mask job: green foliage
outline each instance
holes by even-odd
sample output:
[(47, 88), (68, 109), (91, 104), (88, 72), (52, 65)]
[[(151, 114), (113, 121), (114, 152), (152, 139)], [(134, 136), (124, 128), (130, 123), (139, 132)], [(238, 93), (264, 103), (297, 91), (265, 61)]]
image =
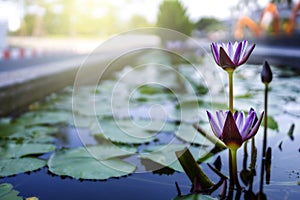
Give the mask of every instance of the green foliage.
[[(48, 162), (49, 170), (53, 173), (59, 175), (69, 176), (78, 179), (86, 179), (99, 180), (107, 179), (111, 177), (118, 177), (127, 175), (133, 172), (136, 167), (118, 158), (112, 157), (117, 154), (120, 155), (120, 153), (116, 152), (116, 148), (102, 148), (101, 146), (96, 149), (92, 150), (96, 152), (92, 153), (88, 151), (90, 150), (85, 148), (79, 147), (81, 148), (68, 149), (62, 150), (55, 153), (51, 156)], [(109, 157), (106, 155), (110, 155), (111, 152), (113, 156)], [(127, 154), (129, 154), (124, 151)]]
[(199, 30), (200, 31), (210, 32), (213, 31), (224, 30), (225, 27), (223, 23), (217, 19), (216, 18), (208, 17), (203, 17), (197, 21), (195, 25), (195, 29)]
[(18, 196), (19, 192), (15, 190), (13, 190), (13, 186), (11, 184), (7, 183), (3, 183), (1, 184), (0, 185), (0, 199), (3, 200), (22, 200), (23, 198)]
[[(267, 127), (273, 130), (279, 131), (277, 130), (279, 130), (277, 121), (271, 116), (268, 116), (268, 122)], [(264, 125), (264, 123), (261, 124)]]
[[(177, 0), (171, 0), (173, 1), (168, 0), (164, 0), (160, 6), (158, 15), (157, 20), (157, 26), (159, 27), (171, 29), (187, 35), (190, 36), (194, 27), (193, 23), (190, 20), (183, 5)], [(161, 35), (161, 38), (166, 41), (167, 40), (175, 40), (178, 38), (172, 38), (172, 36)]]
[(14, 175), (21, 173), (28, 172), (39, 169), (45, 166), (47, 161), (36, 158), (29, 157), (25, 157), (23, 158), (1, 158), (0, 167), (0, 177), (2, 177)]
[(55, 150), (55, 146), (50, 144), (16, 144), (12, 142), (7, 142), (5, 145), (1, 146), (0, 147), (0, 155), (3, 159), (3, 157), (8, 158), (18, 158), (28, 155), (38, 154), (37, 155), (53, 151)]
[[(159, 164), (163, 166), (167, 166), (177, 171), (179, 171), (183, 172), (183, 169), (178, 160), (176, 156), (175, 152), (183, 150), (186, 146), (187, 145), (181, 144), (169, 144), (163, 145), (165, 144), (161, 145), (158, 145), (152, 146), (145, 148), (143, 152), (141, 152), (139, 156), (144, 159), (148, 159)], [(203, 148), (197, 148), (189, 145), (189, 149), (192, 154), (196, 159), (200, 159), (201, 156), (205, 154), (206, 150)]]
[(133, 15), (130, 20), (128, 26), (130, 28), (139, 28), (146, 27), (150, 25), (145, 17), (140, 15)]

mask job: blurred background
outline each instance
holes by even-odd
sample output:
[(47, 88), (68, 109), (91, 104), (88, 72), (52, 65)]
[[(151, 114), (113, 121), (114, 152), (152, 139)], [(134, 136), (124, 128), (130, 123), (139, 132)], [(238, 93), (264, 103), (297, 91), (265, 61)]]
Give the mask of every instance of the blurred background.
[[(220, 4), (219, 0), (122, 0), (115, 1), (107, 0), (0, 0), (0, 60), (13, 57), (9, 50), (16, 48), (38, 49), (38, 52), (51, 51), (66, 51), (80, 53), (89, 53), (105, 40), (115, 35), (138, 28), (159, 27), (172, 29), (202, 41), (240, 40), (245, 38), (250, 40), (254, 39), (256, 43), (265, 42), (279, 46), (289, 45), (299, 47), (300, 43), (298, 38), (300, 34), (299, 27), (300, 15), (298, 14), (300, 9), (300, 0), (233, 0)], [(160, 35), (163, 42), (177, 39)], [(27, 54), (22, 52), (14, 54)], [(277, 37), (272, 41), (273, 36)]]
[[(16, 37), (33, 37), (68, 38), (72, 37), (89, 38), (93, 37), (102, 38), (106, 38), (115, 34), (136, 28), (161, 26), (174, 29), (182, 32), (188, 35), (194, 34), (198, 36), (209, 37), (218, 37), (222, 34), (231, 32), (238, 18), (246, 13), (254, 13), (259, 16), (255, 11), (261, 11), (267, 4), (269, 0), (236, 0), (228, 1), (220, 6), (220, 1), (216, 0), (199, 0), (195, 1), (189, 0), (169, 1), (157, 0), (120, 0), (116, 1), (104, 0), (0, 0), (0, 18), (1, 34), (0, 47), (6, 47), (9, 43), (9, 38)], [(283, 3), (288, 1), (277, 1)]]

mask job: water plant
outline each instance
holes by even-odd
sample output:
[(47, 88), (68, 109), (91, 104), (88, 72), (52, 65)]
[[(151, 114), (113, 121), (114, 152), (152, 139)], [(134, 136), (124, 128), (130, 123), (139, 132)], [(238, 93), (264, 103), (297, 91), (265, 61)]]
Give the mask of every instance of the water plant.
[[(229, 111), (223, 112), (224, 111), (217, 112), (217, 116), (219, 123), (219, 127), (209, 112), (208, 113), (209, 120), (212, 127), (213, 131), (219, 138), (223, 140), (229, 149), (229, 162), (230, 184), (230, 190), (233, 190), (235, 184), (239, 190), (241, 188), (237, 177), (236, 160), (236, 150), (241, 146), (242, 142), (252, 137), (257, 133), (263, 114), (262, 112), (259, 122), (253, 126), (254, 122), (256, 118), (256, 113), (251, 109), (245, 124), (244, 119), (244, 114), (242, 111), (240, 114), (236, 112), (235, 117), (232, 116), (233, 110), (233, 74), (234, 70), (246, 62), (251, 54), (255, 47), (255, 44), (249, 45), (249, 41), (245, 40), (241, 42), (237, 42), (233, 43), (229, 42), (227, 44), (223, 43), (211, 43), (211, 50), (215, 61), (217, 65), (218, 65), (228, 73), (229, 89)], [(248, 131), (252, 128), (251, 132)], [(224, 120), (226, 115), (226, 120)]]
[(273, 79), (273, 75), (269, 64), (266, 60), (263, 65), (261, 74), (261, 78), (262, 84), (263, 82), (265, 86), (264, 95), (264, 108), (266, 116), (265, 115), (264, 122), (264, 131), (262, 151), (262, 160), (260, 182), (260, 190), (259, 194), (262, 195), (263, 193), (263, 187), (264, 171), (266, 163), (266, 157), (267, 151), (266, 153), (267, 143), (267, 131), (268, 119), (267, 115), (268, 111), (268, 96), (269, 84), (272, 80)]

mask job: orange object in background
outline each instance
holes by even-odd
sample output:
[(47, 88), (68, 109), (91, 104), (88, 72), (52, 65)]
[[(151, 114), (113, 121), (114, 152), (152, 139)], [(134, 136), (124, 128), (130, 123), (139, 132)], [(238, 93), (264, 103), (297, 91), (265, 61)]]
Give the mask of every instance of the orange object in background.
[(236, 25), (236, 28), (234, 32), (234, 36), (236, 39), (240, 39), (244, 37), (244, 30), (247, 26), (249, 28), (251, 32), (255, 37), (259, 37), (269, 30), (268, 29), (272, 22), (273, 31), (274, 35), (278, 35), (279, 33), (279, 17), (277, 8), (275, 4), (271, 1), (262, 12), (259, 22), (257, 23), (247, 16), (244, 16), (239, 19)]
[(288, 24), (286, 30), (285, 30), (287, 35), (291, 35), (293, 32), (295, 27), (298, 11), (299, 13), (300, 7), (300, 1), (298, 1), (298, 2), (293, 8)]

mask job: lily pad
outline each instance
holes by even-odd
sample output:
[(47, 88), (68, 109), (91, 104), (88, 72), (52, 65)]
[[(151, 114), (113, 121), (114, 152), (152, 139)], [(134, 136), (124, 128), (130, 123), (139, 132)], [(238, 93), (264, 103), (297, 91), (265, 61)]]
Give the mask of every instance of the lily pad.
[(145, 84), (147, 85), (143, 85), (138, 88), (138, 91), (142, 94), (146, 94), (151, 95), (161, 93), (171, 93), (171, 90), (168, 89), (158, 84)]
[[(169, 144), (167, 145), (161, 145), (151, 146), (145, 149), (144, 150), (144, 151), (140, 153), (140, 157), (145, 159), (149, 159), (163, 166), (169, 167), (177, 171), (181, 171), (182, 172), (184, 171), (181, 166), (179, 162), (175, 153), (177, 151), (181, 151), (187, 146), (183, 144)], [(197, 160), (203, 155), (208, 152), (202, 148), (197, 148), (189, 145), (189, 149), (195, 159), (196, 160)]]
[(18, 196), (19, 192), (15, 190), (13, 190), (13, 186), (11, 184), (7, 183), (3, 183), (1, 184), (0, 185), (0, 199), (3, 200), (22, 200), (23, 198)]
[(114, 158), (102, 160), (98, 159), (89, 153), (87, 149), (80, 147), (81, 148), (69, 149), (65, 149), (57, 152), (53, 154), (48, 161), (48, 166), (50, 171), (55, 174), (59, 175), (68, 176), (79, 179), (104, 180), (113, 177), (118, 177), (127, 175), (134, 172), (136, 167), (118, 158)]
[[(38, 140), (42, 138), (52, 138), (48, 135), (58, 132), (58, 128), (54, 127), (42, 126), (34, 126), (32, 127), (23, 127), (23, 129), (18, 130), (15, 132), (9, 135), (7, 138), (12, 139), (23, 139), (26, 141), (34, 141)], [(47, 140), (50, 141), (52, 141), (52, 139)]]
[(112, 158), (131, 155), (137, 152), (137, 149), (133, 147), (124, 146), (111, 144), (102, 144), (99, 146), (94, 146), (86, 147), (86, 150), (94, 157), (98, 160), (104, 160)]
[(140, 144), (149, 142), (155, 139), (154, 134), (139, 126), (135, 124), (130, 120), (119, 120), (115, 121), (112, 119), (103, 119), (99, 122), (101, 130), (99, 127), (92, 128), (92, 132), (96, 134), (101, 134), (105, 136), (105, 138), (106, 138), (114, 142), (123, 143)]
[(20, 131), (24, 130), (24, 126), (23, 125), (13, 124), (9, 122), (0, 122), (0, 138), (7, 137), (17, 132), (21, 132)]
[(0, 166), (0, 177), (2, 177), (14, 175), (21, 173), (27, 172), (31, 171), (36, 170), (45, 166), (47, 161), (36, 158), (26, 157), (25, 158), (21, 158), (13, 159), (14, 158), (1, 159)]
[(29, 155), (38, 154), (42, 154), (53, 151), (55, 150), (55, 146), (51, 144), (29, 144), (31, 143), (17, 144), (12, 142), (8, 142), (8, 143), (0, 147), (0, 156), (3, 158), (18, 158)]
[(278, 124), (276, 120), (271, 116), (268, 116), (268, 123), (267, 127), (273, 130), (278, 130), (276, 131), (280, 130), (278, 128)]
[(192, 124), (185, 123), (181, 123), (178, 128), (178, 129), (175, 133), (176, 136), (182, 140), (183, 140), (190, 143), (202, 145), (207, 146), (213, 146), (213, 144), (196, 130), (193, 126)]
[(171, 132), (175, 131), (176, 127), (175, 123), (166, 121), (164, 120), (144, 120), (138, 119), (140, 120), (124, 120), (116, 122), (122, 127), (123, 126), (127, 126), (130, 124), (134, 124), (132, 125), (137, 126), (142, 129), (148, 131), (152, 133), (167, 132)]
[(181, 100), (177, 103), (175, 113), (172, 113), (170, 117), (170, 118), (175, 120), (177, 121), (190, 122), (194, 122), (199, 121), (200, 117), (200, 107), (203, 103), (200, 99), (192, 97), (188, 97), (188, 98)]
[(38, 111), (30, 112), (26, 113), (17, 119), (16, 118), (15, 123), (25, 125), (27, 126), (32, 125), (37, 125), (52, 124), (67, 123), (72, 120), (72, 113), (68, 112), (64, 111), (66, 110), (58, 111), (45, 111), (42, 110)]

